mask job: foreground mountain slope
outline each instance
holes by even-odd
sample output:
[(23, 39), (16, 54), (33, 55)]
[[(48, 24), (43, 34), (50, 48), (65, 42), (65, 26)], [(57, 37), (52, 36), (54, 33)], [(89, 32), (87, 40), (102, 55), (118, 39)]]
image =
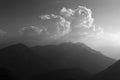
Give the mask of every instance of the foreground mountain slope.
[(93, 79), (96, 80), (120, 80), (120, 60), (118, 61), (103, 71), (95, 75)]
[[(7, 47), (0, 50), (0, 67), (3, 67), (10, 70), (11, 71), (13, 75), (15, 80), (22, 80), (31, 78), (35, 78), (34, 75), (38, 75), (37, 77), (42, 76), (40, 75), (45, 75), (45, 76), (51, 73), (52, 74), (56, 74), (56, 70), (58, 74), (60, 73), (64, 73), (64, 71), (68, 73), (70, 71), (71, 75), (73, 72), (81, 77), (88, 76), (88, 75), (90, 72), (95, 73), (100, 71), (104, 69), (113, 63), (116, 60), (106, 57), (100, 53), (96, 51), (95, 51), (83, 44), (63, 43), (64, 44), (57, 45), (39, 46), (34, 47), (30, 48), (22, 44), (18, 44)], [(78, 73), (76, 69), (78, 69), (79, 73)], [(61, 71), (63, 72), (58, 72)]]

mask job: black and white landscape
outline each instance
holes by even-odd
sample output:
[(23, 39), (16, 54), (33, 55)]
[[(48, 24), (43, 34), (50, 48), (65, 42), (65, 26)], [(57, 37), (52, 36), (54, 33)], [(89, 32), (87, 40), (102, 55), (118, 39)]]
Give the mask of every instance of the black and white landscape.
[(0, 0), (0, 80), (120, 80), (120, 26), (120, 9), (119, 0)]

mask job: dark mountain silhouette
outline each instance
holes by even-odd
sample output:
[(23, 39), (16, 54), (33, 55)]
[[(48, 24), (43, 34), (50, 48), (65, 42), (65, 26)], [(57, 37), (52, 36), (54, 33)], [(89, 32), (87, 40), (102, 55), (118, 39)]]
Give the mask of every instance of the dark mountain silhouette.
[[(77, 44), (69, 43), (64, 43), (62, 44), (56, 45), (38, 46), (30, 48), (22, 44), (18, 44), (7, 47), (0, 50), (0, 66), (5, 68), (9, 70), (13, 73), (14, 80), (25, 80), (30, 79), (30, 80), (35, 78), (38, 77), (39, 79), (44, 77), (48, 77), (53, 79), (53, 76), (51, 75), (55, 75), (54, 77), (55, 79), (58, 78), (58, 75), (62, 76), (61, 79), (65, 78), (66, 80), (72, 80), (72, 78), (74, 79), (75, 74), (80, 79), (86, 76), (90, 75), (90, 72), (95, 73), (100, 71), (104, 69), (116, 61), (110, 58), (106, 57), (100, 53), (92, 49), (81, 43)], [(66, 78), (67, 75), (70, 76), (70, 79), (69, 78), (69, 77)], [(69, 73), (71, 74), (68, 74)]]
[(0, 70), (0, 80), (12, 80), (12, 72), (6, 68), (1, 67)]
[(118, 61), (103, 71), (102, 71), (99, 73), (95, 75), (93, 79), (96, 80), (120, 80), (120, 60)]
[(101, 53), (90, 48), (84, 44), (80, 43), (75, 43), (77, 44), (71, 43), (62, 43), (64, 44), (56, 45), (50, 45), (42, 47), (43, 46), (38, 46), (31, 48), (34, 52), (40, 55), (45, 58), (49, 59), (49, 61), (52, 60), (51, 62), (53, 62), (58, 65), (60, 65), (57, 67), (79, 67), (83, 68), (87, 71), (94, 74), (94, 73), (101, 72), (99, 71), (103, 70), (109, 66), (116, 61), (101, 54)]
[(87, 80), (90, 76), (90, 74), (89, 74), (85, 71), (79, 68), (74, 69), (76, 68), (71, 69), (73, 68), (69, 69), (59, 69), (52, 71), (49, 72), (41, 75), (34, 75), (28, 80), (79, 80), (77, 79)]
[[(14, 79), (17, 80), (18, 79), (19, 80), (21, 77), (22, 79), (22, 77), (24, 74), (28, 66), (25, 65), (29, 62), (27, 62), (28, 57), (31, 53), (31, 50), (30, 52), (29, 47), (28, 49), (25, 45), (21, 44), (16, 44), (18, 45), (13, 45), (6, 48), (0, 50), (0, 64), (1, 62), (0, 66), (5, 67), (12, 71), (14, 74), (12, 75), (16, 78)], [(19, 79), (18, 78), (16, 77), (19, 77)]]

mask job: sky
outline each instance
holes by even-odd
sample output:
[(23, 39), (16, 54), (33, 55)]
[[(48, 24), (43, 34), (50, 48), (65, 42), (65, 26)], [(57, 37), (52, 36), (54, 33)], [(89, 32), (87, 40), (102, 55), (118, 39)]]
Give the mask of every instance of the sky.
[(91, 9), (93, 13), (93, 16), (95, 19), (96, 24), (100, 25), (107, 30), (114, 31), (118, 31), (120, 23), (119, 22), (120, 17), (119, 14), (120, 12), (119, 7), (120, 7), (119, 3), (120, 1), (118, 0), (50, 0), (52, 1), (46, 0), (1, 0), (0, 3), (0, 9), (1, 11), (0, 16), (1, 28), (4, 29), (8, 31), (14, 31), (12, 30), (18, 28), (22, 27), (27, 26), (34, 24), (37, 24), (38, 20), (37, 20), (39, 15), (47, 13), (54, 13), (56, 12), (64, 6), (70, 7), (73, 8), (77, 6), (78, 5), (85, 6)]
[[(57, 39), (57, 40), (62, 41), (66, 40), (75, 41), (82, 41), (89, 45), (91, 47), (102, 52), (103, 54), (113, 58), (118, 59), (120, 58), (119, 50), (120, 44), (120, 17), (120, 4), (119, 6), (120, 1), (118, 0), (0, 0), (0, 39), (1, 43), (9, 40), (10, 39), (12, 40), (17, 37), (23, 41), (27, 39), (27, 41), (31, 40), (35, 42), (36, 44), (39, 43), (43, 43), (42, 40), (48, 42), (49, 44), (50, 40), (52, 40), (51, 42)], [(88, 26), (87, 23), (83, 24), (82, 18), (83, 19), (87, 18), (84, 22), (88, 20), (89, 25), (90, 21), (94, 20), (91, 25)], [(81, 5), (80, 9), (82, 9), (84, 13), (83, 16), (78, 14), (79, 8)], [(71, 17), (67, 17), (68, 13), (71, 13)], [(86, 40), (86, 34), (88, 38), (92, 36), (92, 37)], [(74, 15), (72, 17), (72, 12), (69, 11), (73, 11)], [(54, 23), (56, 23), (58, 27), (56, 27)], [(88, 18), (89, 15), (90, 13), (91, 17)], [(62, 26), (63, 23), (67, 25)], [(48, 27), (48, 26), (52, 26), (53, 27)], [(94, 38), (93, 39), (93, 34), (94, 34)], [(111, 48), (113, 49), (111, 52)], [(48, 15), (47, 16), (47, 17), (44, 16)], [(100, 35), (97, 34), (101, 33), (100, 34)], [(91, 12), (88, 11), (90, 10)], [(36, 34), (37, 31), (37, 36)], [(68, 36), (63, 36), (66, 35)]]

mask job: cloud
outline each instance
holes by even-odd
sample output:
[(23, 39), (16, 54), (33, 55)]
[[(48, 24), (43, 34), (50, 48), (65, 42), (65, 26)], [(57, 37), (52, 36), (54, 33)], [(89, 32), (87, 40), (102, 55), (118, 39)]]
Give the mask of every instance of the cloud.
[(48, 15), (43, 15), (39, 16), (42, 21), (43, 25), (43, 27), (47, 28), (46, 32), (47, 34), (48, 35), (52, 38), (56, 39), (57, 38), (58, 38), (67, 34), (71, 31), (70, 24), (72, 24), (68, 21), (67, 21), (62, 17), (58, 15), (52, 14)]
[(72, 40), (76, 41), (84, 38), (94, 38), (92, 37), (96, 38), (100, 36), (104, 32), (102, 28), (95, 25), (94, 22), (94, 18), (92, 17), (92, 13), (91, 9), (89, 9), (83, 6), (79, 6), (75, 9), (73, 9), (64, 7), (60, 10), (59, 14), (49, 14), (41, 15), (39, 16), (40, 22), (40, 26), (36, 25), (22, 28), (20, 31), (20, 33), (28, 36), (33, 36), (38, 35), (40, 38), (42, 33), (43, 35), (49, 37), (47, 38), (56, 39), (60, 39), (69, 40), (73, 41)]
[(61, 16), (65, 18), (65, 20), (70, 22), (71, 26), (70, 24), (71, 31), (68, 36), (69, 36), (70, 39), (75, 38), (72, 40), (76, 40), (74, 39), (78, 40), (78, 37), (80, 41), (81, 38), (87, 38), (100, 37), (101, 35), (102, 33), (103, 35), (104, 30), (100, 27), (95, 25), (94, 22), (94, 20), (92, 16), (92, 11), (89, 9), (83, 6), (79, 6), (75, 9), (72, 9), (68, 8), (68, 9), (64, 7), (61, 9), (60, 14)]
[(43, 29), (40, 28), (35, 26), (30, 26), (28, 27), (24, 27), (21, 29), (20, 29), (19, 33), (22, 35), (29, 36), (33, 36), (40, 35), (42, 33)]
[(79, 7), (73, 10), (74, 9), (68, 9), (64, 7), (61, 9), (60, 14), (67, 20), (74, 24), (74, 26), (76, 26), (75, 24), (77, 24), (77, 28), (78, 27), (82, 26), (86, 27), (90, 27), (92, 24), (94, 20), (92, 17), (92, 11), (91, 10), (87, 8), (82, 6), (77, 6)]

